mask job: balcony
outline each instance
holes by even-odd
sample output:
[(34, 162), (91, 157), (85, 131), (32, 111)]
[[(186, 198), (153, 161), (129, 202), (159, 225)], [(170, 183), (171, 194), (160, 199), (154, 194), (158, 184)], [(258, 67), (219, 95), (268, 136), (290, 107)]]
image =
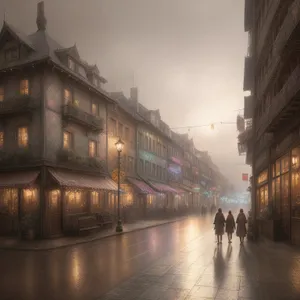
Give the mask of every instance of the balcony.
[(274, 42), (273, 46), (273, 50), (272, 54), (271, 63), (266, 74), (265, 75), (258, 88), (258, 99), (260, 99), (267, 87), (271, 79), (275, 74), (281, 60), (281, 56), (282, 52), (293, 32), (296, 28), (300, 21), (300, 2), (297, 0), (295, 0), (293, 4), (290, 7), (287, 14)]
[(74, 105), (70, 104), (63, 106), (62, 111), (63, 118), (68, 121), (72, 121), (89, 129), (89, 130), (98, 132), (103, 130), (104, 126), (104, 124), (103, 119), (100, 119), (100, 118), (87, 113), (82, 110)]
[(253, 0), (245, 0), (245, 4), (244, 23), (244, 28), (245, 32), (247, 32), (252, 29), (253, 23), (253, 11), (254, 5)]
[(0, 102), (0, 113), (1, 119), (6, 117), (10, 117), (14, 115), (17, 115), (25, 113), (31, 113), (35, 107), (34, 103), (34, 99), (30, 96), (26, 96), (18, 95), (20, 96), (15, 96), (4, 100)]
[(273, 132), (281, 125), (283, 121), (289, 118), (291, 114), (297, 110), (300, 106), (300, 99), (299, 95), (300, 87), (300, 66), (298, 65), (289, 77), (280, 92), (272, 99), (272, 103), (269, 109), (269, 112), (264, 114), (258, 121), (258, 128), (257, 132), (259, 137), (266, 132)]

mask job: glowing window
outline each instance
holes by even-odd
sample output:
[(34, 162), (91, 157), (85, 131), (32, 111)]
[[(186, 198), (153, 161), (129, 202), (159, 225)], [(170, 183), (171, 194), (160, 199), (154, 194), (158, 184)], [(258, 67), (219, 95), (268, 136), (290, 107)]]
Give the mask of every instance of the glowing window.
[(89, 141), (89, 156), (91, 157), (95, 157), (96, 155), (96, 142), (94, 141)]
[(29, 95), (29, 83), (28, 79), (23, 79), (22, 81), (21, 79), (20, 86), (20, 94), (23, 95)]
[(68, 67), (73, 71), (75, 71), (75, 66), (76, 66), (74, 61), (72, 59), (68, 58)]
[(4, 132), (2, 131), (0, 131), (0, 149), (3, 148), (4, 144)]
[(71, 147), (72, 136), (71, 133), (65, 131), (63, 134), (63, 148), (66, 149), (70, 149)]
[(0, 86), (0, 102), (4, 100), (4, 87), (2, 86)]
[(72, 102), (72, 95), (70, 90), (68, 89), (64, 89), (64, 104), (66, 105)]
[(91, 192), (91, 201), (93, 206), (98, 206), (99, 204), (99, 193), (95, 191)]
[(93, 103), (92, 106), (92, 115), (97, 116), (98, 114), (98, 105), (95, 103)]
[(22, 127), (18, 128), (18, 145), (20, 148), (24, 148), (28, 146), (28, 128), (26, 127)]

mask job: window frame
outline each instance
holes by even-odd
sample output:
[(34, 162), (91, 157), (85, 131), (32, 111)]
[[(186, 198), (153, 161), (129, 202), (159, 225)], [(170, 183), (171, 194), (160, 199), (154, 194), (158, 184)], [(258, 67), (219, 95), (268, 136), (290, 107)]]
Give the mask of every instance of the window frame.
[[(25, 149), (29, 147), (29, 130), (28, 126), (20, 126), (19, 128), (18, 126), (17, 132), (17, 136), (18, 148), (23, 149)], [(20, 142), (22, 139), (20, 134), (22, 129), (26, 129), (26, 134), (27, 138), (26, 136), (27, 142), (26, 140), (26, 145), (22, 145)]]
[(0, 85), (0, 102), (3, 102), (5, 97), (5, 90), (4, 85)]
[[(30, 94), (30, 82), (28, 78), (24, 78), (20, 80), (20, 84), (19, 89), (20, 95), (25, 96), (31, 95)], [(27, 89), (25, 86), (25, 89), (22, 85), (23, 82), (27, 82)]]
[(5, 139), (5, 135), (4, 130), (0, 130), (0, 149), (2, 150), (4, 147)]
[[(99, 104), (96, 102), (92, 102), (91, 107), (91, 114), (94, 116), (99, 116)], [(94, 110), (94, 106), (95, 108), (95, 113)]]
[[(94, 140), (89, 140), (88, 145), (88, 153), (90, 158), (94, 158), (97, 157), (97, 142)], [(91, 145), (94, 145), (94, 155), (91, 154)]]
[[(62, 146), (64, 150), (72, 150), (73, 148), (73, 133), (69, 131), (65, 130), (63, 132)], [(67, 147), (65, 147), (65, 134), (69, 136), (69, 146)]]
[[(20, 48), (18, 47), (11, 47), (5, 50), (5, 52), (4, 57), (5, 55), (5, 61), (7, 62), (11, 62), (16, 61), (20, 59)], [(12, 56), (7, 54), (11, 53), (10, 54), (14, 51), (17, 53), (16, 57), (12, 57)]]

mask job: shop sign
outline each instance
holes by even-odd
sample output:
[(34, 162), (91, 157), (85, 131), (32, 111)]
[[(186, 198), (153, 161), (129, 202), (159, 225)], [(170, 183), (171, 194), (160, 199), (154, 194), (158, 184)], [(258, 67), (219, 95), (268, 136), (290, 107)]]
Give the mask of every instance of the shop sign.
[(248, 177), (248, 173), (242, 173), (242, 181), (248, 181), (249, 180)]
[(171, 157), (171, 160), (175, 163), (181, 166), (183, 165), (181, 161), (177, 158), (175, 157)]
[(181, 171), (181, 167), (175, 164), (169, 164), (168, 170), (172, 173), (177, 174), (181, 174), (182, 170)]
[(156, 164), (164, 168), (168, 167), (167, 166), (167, 161), (151, 153), (141, 150), (139, 152), (139, 157), (144, 160), (155, 163)]

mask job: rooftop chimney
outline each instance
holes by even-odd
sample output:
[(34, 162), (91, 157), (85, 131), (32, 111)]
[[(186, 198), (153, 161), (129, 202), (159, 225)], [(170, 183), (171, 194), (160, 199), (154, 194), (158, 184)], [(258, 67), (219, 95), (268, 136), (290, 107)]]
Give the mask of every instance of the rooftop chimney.
[(47, 22), (44, 11), (44, 1), (42, 1), (37, 4), (37, 17), (36, 22), (38, 30), (39, 31), (45, 31), (46, 29)]

